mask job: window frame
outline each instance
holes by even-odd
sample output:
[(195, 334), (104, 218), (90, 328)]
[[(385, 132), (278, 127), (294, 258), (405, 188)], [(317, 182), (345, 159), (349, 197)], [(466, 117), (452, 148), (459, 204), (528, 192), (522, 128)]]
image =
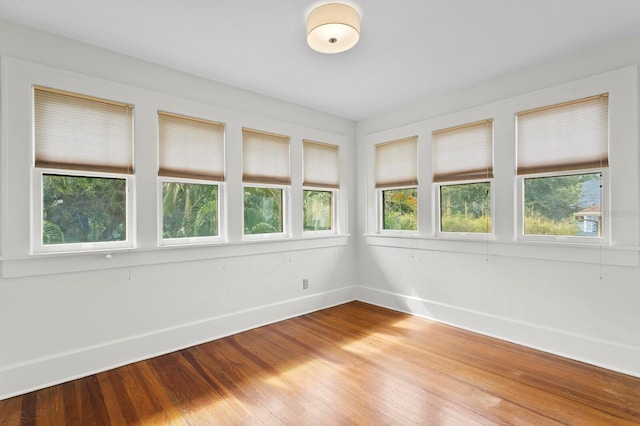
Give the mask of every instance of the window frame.
[[(179, 178), (175, 178), (163, 176), (158, 176), (158, 193), (157, 198), (158, 202), (157, 206), (158, 220), (158, 245), (163, 246), (198, 245), (221, 243), (226, 240), (225, 229), (223, 222), (224, 200), (224, 182), (219, 181)], [(186, 237), (166, 238), (163, 237), (164, 227), (164, 212), (163, 208), (164, 194), (164, 183), (172, 183), (170, 182), (202, 185), (217, 186), (217, 236), (211, 236)]]
[[(611, 239), (611, 222), (608, 218), (609, 206), (610, 199), (609, 192), (609, 167), (603, 167), (601, 168), (583, 169), (521, 175), (516, 176), (517, 188), (516, 229), (516, 236), (518, 241), (529, 242), (546, 242), (576, 244), (591, 245), (610, 245)], [(524, 187), (525, 179), (529, 179), (551, 177), (560, 177), (587, 174), (595, 174), (597, 173), (601, 174), (602, 184), (601, 195), (602, 193), (602, 205), (601, 212), (602, 222), (601, 227), (602, 233), (602, 237), (576, 236), (552, 235), (533, 235), (524, 233), (524, 216), (525, 212), (524, 205)]]
[[(243, 182), (242, 187), (242, 211), (241, 215), (242, 221), (242, 239), (245, 241), (257, 240), (278, 239), (290, 238), (290, 231), (289, 218), (290, 214), (289, 210), (290, 206), (290, 185), (258, 183)], [(245, 211), (244, 194), (245, 188), (272, 188), (282, 190), (282, 227), (283, 231), (278, 233), (269, 233), (247, 234), (245, 232), (245, 219), (244, 221)]]
[(303, 186), (302, 191), (303, 196), (302, 199), (304, 202), (304, 191), (325, 192), (331, 193), (331, 208), (332, 210), (331, 215), (332, 227), (328, 230), (315, 230), (309, 231), (304, 229), (304, 203), (302, 206), (302, 228), (304, 236), (319, 236), (334, 235), (338, 233), (338, 195), (339, 189), (335, 188), (308, 186)]
[[(483, 178), (481, 179), (452, 181), (438, 182), (434, 183), (434, 194), (436, 201), (434, 204), (434, 228), (436, 237), (445, 238), (468, 239), (479, 239), (486, 240), (487, 238), (491, 239), (495, 239), (495, 199), (494, 195), (495, 187), (495, 182), (494, 178)], [(441, 187), (448, 186), (455, 186), (475, 183), (489, 183), (490, 197), (489, 203), (491, 222), (490, 232), (484, 233), (450, 231), (442, 231), (442, 222)]]
[[(82, 252), (133, 248), (136, 240), (133, 208), (134, 202), (135, 176), (131, 174), (125, 174), (62, 169), (52, 168), (41, 168), (33, 167), (33, 187), (34, 195), (32, 199), (32, 222), (31, 241), (32, 253), (59, 253)], [(53, 244), (47, 245), (42, 243), (43, 215), (43, 175), (52, 175), (97, 178), (104, 178), (123, 179), (125, 183), (125, 208), (126, 214), (125, 219), (126, 239), (121, 241), (109, 241), (74, 243)]]
[(416, 203), (416, 230), (386, 229), (384, 227), (384, 192), (386, 191), (410, 189), (416, 189), (416, 197), (419, 201), (419, 196), (420, 192), (419, 185), (403, 185), (401, 186), (393, 186), (376, 188), (376, 198), (377, 204), (376, 208), (377, 224), (377, 230), (378, 234), (382, 235), (413, 236), (417, 236), (420, 228), (420, 217), (419, 202)]

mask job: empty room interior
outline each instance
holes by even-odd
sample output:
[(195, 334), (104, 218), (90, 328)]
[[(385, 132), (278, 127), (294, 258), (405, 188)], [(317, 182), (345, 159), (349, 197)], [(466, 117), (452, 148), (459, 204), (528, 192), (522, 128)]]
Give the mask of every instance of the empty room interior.
[(88, 1), (0, 0), (0, 424), (640, 424), (640, 227), (639, 124), (640, 4), (637, 0), (345, 1)]

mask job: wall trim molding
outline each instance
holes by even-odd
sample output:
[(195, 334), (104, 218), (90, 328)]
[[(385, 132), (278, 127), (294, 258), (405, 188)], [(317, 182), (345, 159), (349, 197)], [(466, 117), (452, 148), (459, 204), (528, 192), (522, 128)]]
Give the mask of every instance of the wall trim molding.
[(557, 262), (567, 262), (594, 265), (620, 266), (637, 268), (640, 264), (640, 247), (626, 247), (589, 244), (566, 243), (555, 241), (502, 241), (484, 238), (451, 238), (431, 237), (414, 235), (410, 236), (394, 235), (368, 234), (364, 236), (365, 243), (370, 246), (388, 247), (415, 250), (473, 254), (489, 257), (505, 257), (552, 261)]
[(0, 400), (15, 396), (105, 371), (139, 361), (155, 357), (266, 325), (345, 303), (354, 300), (355, 287), (349, 286), (275, 303), (263, 305), (226, 314), (215, 316), (198, 321), (100, 344), (8, 366), (0, 370)]
[(331, 248), (347, 246), (351, 237), (347, 234), (329, 234), (321, 236), (294, 238), (269, 239), (235, 242), (213, 243), (214, 244), (171, 245), (148, 248), (130, 248), (91, 250), (81, 252), (43, 253), (30, 255), (18, 258), (0, 258), (2, 278), (11, 278), (69, 273), (73, 272), (92, 271), (143, 266), (199, 260), (221, 259), (297, 251)]
[(406, 295), (364, 286), (355, 286), (356, 300), (421, 317), (434, 321), (556, 355), (640, 378), (640, 347), (636, 347), (598, 339), (508, 318)]

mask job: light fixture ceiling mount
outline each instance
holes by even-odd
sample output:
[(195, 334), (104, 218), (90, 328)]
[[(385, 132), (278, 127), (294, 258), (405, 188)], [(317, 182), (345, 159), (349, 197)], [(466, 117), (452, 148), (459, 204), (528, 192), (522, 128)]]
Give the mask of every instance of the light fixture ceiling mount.
[(357, 10), (353, 7), (349, 5), (341, 3), (330, 3), (323, 4), (315, 8), (308, 14), (306, 28), (308, 45), (313, 49), (321, 53), (333, 54), (343, 52), (352, 48), (358, 42), (360, 35), (360, 16)]

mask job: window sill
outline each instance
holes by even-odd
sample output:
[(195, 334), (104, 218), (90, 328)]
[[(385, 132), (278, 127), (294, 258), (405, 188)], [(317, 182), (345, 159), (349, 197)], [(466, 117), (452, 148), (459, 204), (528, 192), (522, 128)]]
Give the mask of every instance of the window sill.
[(211, 260), (293, 251), (308, 250), (346, 246), (349, 240), (349, 234), (335, 234), (323, 236), (260, 240), (222, 243), (218, 242), (195, 245), (171, 245), (146, 248), (100, 250), (60, 253), (40, 253), (18, 258), (2, 258), (2, 278), (10, 278), (98, 270), (135, 267), (180, 262)]
[(491, 237), (482, 239), (440, 238), (412, 236), (394, 236), (370, 234), (364, 234), (366, 245), (418, 250), (473, 254), (488, 256), (523, 258), (567, 262), (632, 267), (640, 267), (640, 247), (621, 247), (563, 242), (521, 241), (502, 241), (496, 240)]

